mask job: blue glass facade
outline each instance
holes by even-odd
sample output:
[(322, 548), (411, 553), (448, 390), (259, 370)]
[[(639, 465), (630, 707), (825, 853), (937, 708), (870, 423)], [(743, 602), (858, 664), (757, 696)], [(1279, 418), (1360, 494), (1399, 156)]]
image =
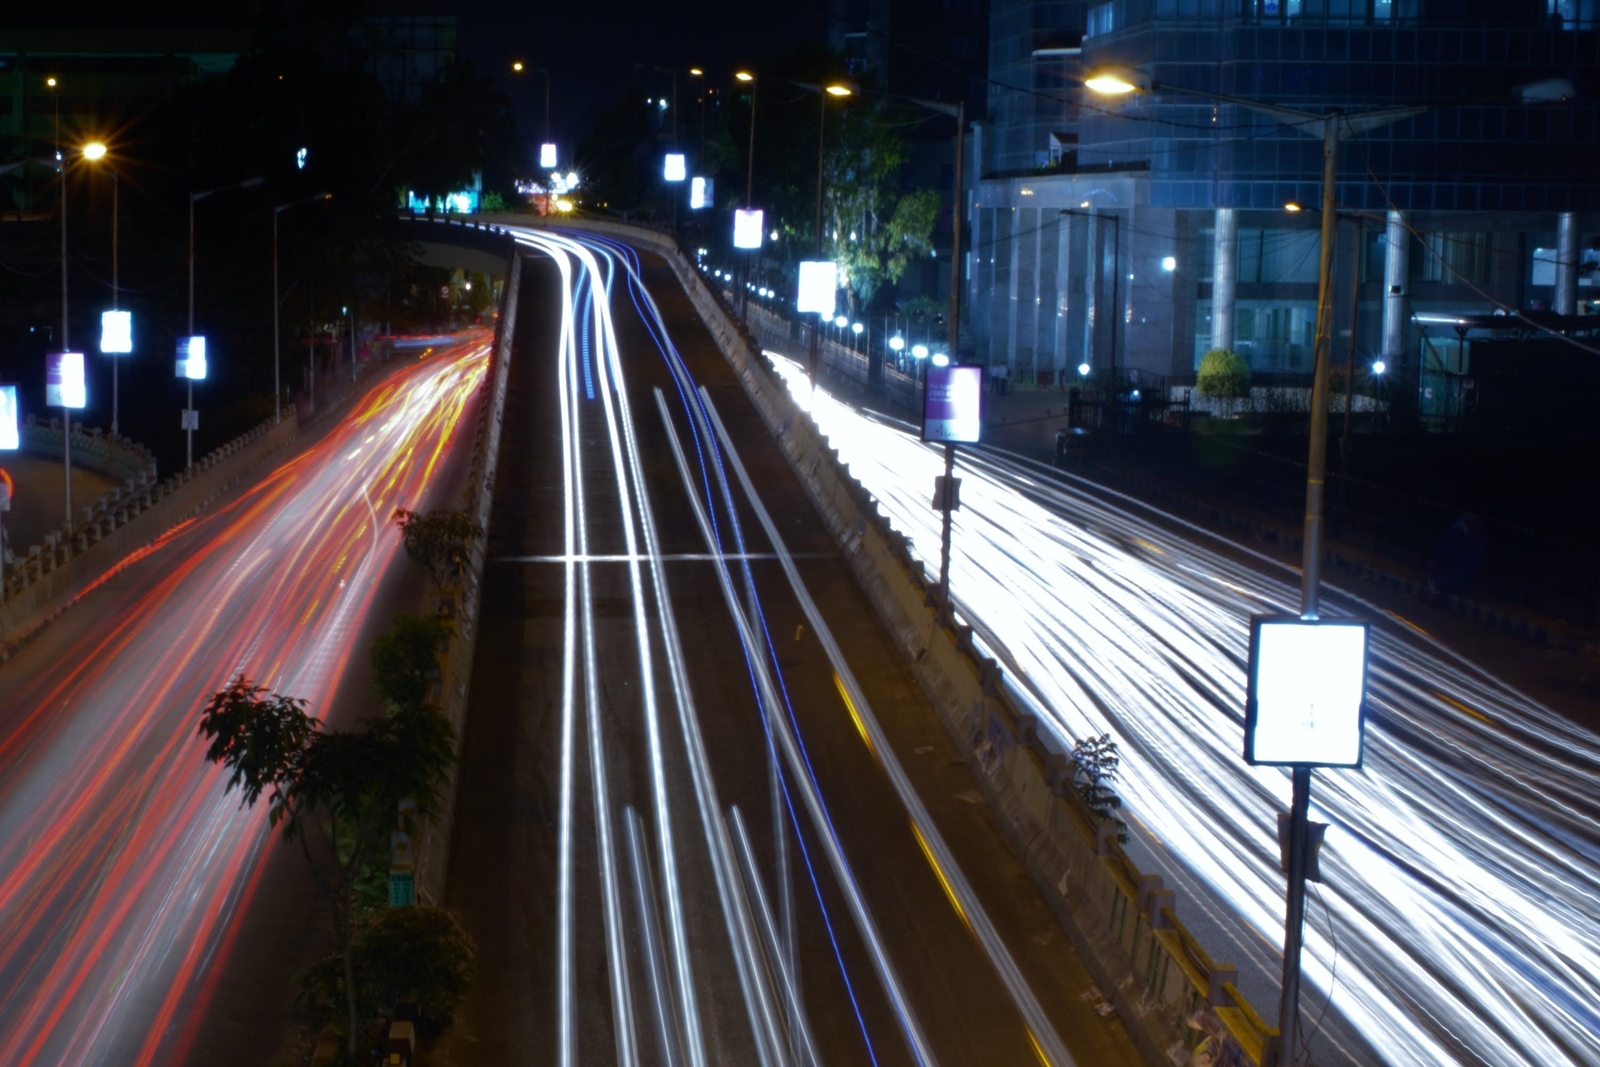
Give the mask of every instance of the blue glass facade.
[[(1600, 277), (1583, 267), (1600, 246), (1600, 0), (1121, 0), (1084, 4), (1009, 0), (992, 8), (990, 125), (981, 132), (980, 182), (970, 205), (975, 237), (968, 281), (978, 355), (1011, 365), (1017, 380), (1110, 363), (1154, 375), (1185, 374), (1208, 346), (1236, 348), (1262, 370), (1309, 370), (1305, 309), (1315, 305), (1316, 214), (1284, 212), (1286, 202), (1321, 202), (1321, 139), (1246, 107), (1159, 89), (1164, 84), (1319, 113), (1428, 105), (1423, 113), (1342, 142), (1336, 199), (1342, 211), (1361, 216), (1362, 232), (1342, 225), (1334, 265), (1342, 325), (1353, 293), (1358, 303), (1357, 341), (1363, 354), (1419, 363), (1452, 315), (1509, 308), (1548, 308), (1570, 314), (1600, 312)], [(1142, 68), (1158, 83), (1155, 93), (1099, 98), (1078, 85), (1086, 69), (1112, 63)], [(1513, 88), (1553, 77), (1573, 83), (1576, 100), (1537, 105), (1515, 102)], [(1090, 325), (1114, 305), (1121, 326), (1116, 341)], [(1101, 216), (1074, 224), (1063, 209)], [(1081, 51), (1051, 45), (1081, 41)]]

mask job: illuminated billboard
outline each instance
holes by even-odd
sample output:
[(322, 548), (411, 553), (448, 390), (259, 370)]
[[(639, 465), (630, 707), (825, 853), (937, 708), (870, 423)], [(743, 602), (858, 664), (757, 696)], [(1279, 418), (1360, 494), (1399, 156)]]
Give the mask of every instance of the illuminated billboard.
[(1244, 756), (1249, 764), (1360, 767), (1362, 757), (1368, 625), (1361, 620), (1308, 621), (1292, 616), (1255, 616), (1251, 622)]
[(83, 409), (86, 405), (86, 384), (84, 355), (80, 352), (64, 352), (46, 354), (46, 405), (71, 409)]
[(733, 241), (734, 247), (741, 249), (761, 249), (764, 233), (764, 212), (760, 209), (738, 209), (735, 211)]
[(977, 443), (980, 439), (984, 369), (979, 366), (935, 366), (928, 367), (925, 384), (922, 441), (954, 443)]
[(802, 313), (814, 312), (825, 317), (833, 317), (836, 308), (838, 268), (834, 261), (802, 261), (799, 265), (797, 310)]
[(663, 178), (669, 182), (682, 182), (687, 177), (685, 156), (681, 153), (667, 153), (664, 159)]
[(110, 355), (127, 354), (133, 352), (132, 341), (131, 313), (126, 311), (107, 311), (102, 313), (102, 331), (100, 343), (101, 353)]
[(557, 144), (547, 142), (540, 145), (539, 167), (548, 170), (557, 168)]
[(178, 377), (193, 380), (204, 380), (207, 376), (207, 358), (206, 337), (199, 335), (188, 337), (179, 337), (177, 345), (176, 373)]
[(701, 177), (694, 177), (691, 181), (690, 201), (689, 205), (692, 210), (698, 210), (710, 207), (712, 202), (714, 184), (713, 179)]
[(20, 416), (18, 396), (18, 388), (14, 385), (2, 385), (0, 389), (0, 450), (17, 450), (20, 446), (19, 426)]

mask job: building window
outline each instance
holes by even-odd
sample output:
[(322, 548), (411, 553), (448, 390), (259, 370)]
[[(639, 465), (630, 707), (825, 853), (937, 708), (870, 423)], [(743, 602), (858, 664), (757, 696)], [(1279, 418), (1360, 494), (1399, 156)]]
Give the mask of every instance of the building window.
[(1547, 0), (1547, 12), (1552, 24), (1557, 24), (1564, 30), (1590, 29), (1600, 25), (1600, 0)]
[(1100, 4), (1088, 10), (1087, 25), (1085, 33), (1085, 38), (1103, 35), (1111, 32), (1116, 28), (1114, 12), (1116, 6), (1114, 0)]
[(1489, 281), (1490, 234), (1484, 232), (1439, 232), (1426, 235), (1418, 276), (1420, 280), (1432, 282), (1485, 284)]
[[(1557, 250), (1552, 248), (1533, 248), (1529, 285), (1553, 287), (1555, 282)], [(1591, 246), (1580, 248), (1577, 285), (1584, 287), (1600, 287), (1600, 247)], [(1600, 242), (1591, 242), (1591, 245), (1600, 245)]]
[(1277, 230), (1240, 228), (1237, 281), (1242, 284), (1257, 283), (1275, 284), (1292, 283), (1315, 283), (1318, 279), (1320, 234), (1313, 230)]

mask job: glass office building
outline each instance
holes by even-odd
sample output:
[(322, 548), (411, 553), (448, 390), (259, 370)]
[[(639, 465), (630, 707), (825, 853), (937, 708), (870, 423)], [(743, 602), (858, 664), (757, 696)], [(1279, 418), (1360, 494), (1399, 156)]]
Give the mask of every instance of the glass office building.
[[(1111, 366), (1155, 379), (1188, 375), (1209, 347), (1232, 348), (1262, 371), (1310, 371), (1315, 326), (1322, 157), (1320, 136), (1245, 107), (1159, 89), (1176, 86), (1317, 113), (1417, 106), (1420, 113), (1342, 141), (1338, 174), (1334, 352), (1342, 358), (1353, 339), (1363, 364), (1380, 357), (1395, 368), (1460, 367), (1459, 317), (1516, 308), (1572, 315), (1600, 313), (1600, 83), (1600, 0), (1008, 0), (996, 0), (991, 10), (989, 121), (975, 139), (980, 180), (968, 201), (974, 241), (968, 267), (970, 334), (980, 359), (1009, 364), (1014, 380), (1058, 381)], [(1158, 83), (1155, 93), (1099, 98), (1079, 85), (1084, 71), (1107, 63), (1140, 67)], [(1516, 87), (1565, 78), (1576, 90), (1575, 100), (1537, 103)]]

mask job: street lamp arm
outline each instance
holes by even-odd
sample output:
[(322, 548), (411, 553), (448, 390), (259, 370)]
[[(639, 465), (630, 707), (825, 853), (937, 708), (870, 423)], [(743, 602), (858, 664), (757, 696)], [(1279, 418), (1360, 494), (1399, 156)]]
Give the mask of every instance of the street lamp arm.
[(45, 157), (27, 158), (8, 163), (0, 166), (0, 174), (5, 174), (29, 165), (38, 165), (60, 172), (63, 168), (63, 162)]

